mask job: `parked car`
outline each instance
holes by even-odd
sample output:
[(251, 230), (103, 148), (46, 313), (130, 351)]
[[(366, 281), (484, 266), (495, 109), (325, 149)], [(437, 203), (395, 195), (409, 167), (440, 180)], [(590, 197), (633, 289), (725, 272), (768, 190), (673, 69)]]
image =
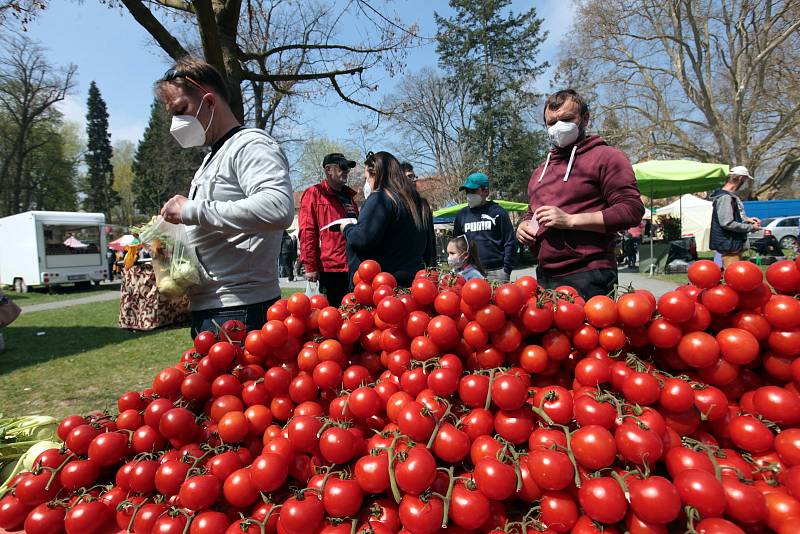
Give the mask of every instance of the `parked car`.
[(780, 217), (766, 218), (761, 220), (761, 230), (749, 234), (749, 238), (750, 244), (768, 235), (773, 235), (778, 241), (782, 249), (797, 250), (798, 244), (798, 231), (800, 228), (800, 216), (792, 216), (790, 217)]

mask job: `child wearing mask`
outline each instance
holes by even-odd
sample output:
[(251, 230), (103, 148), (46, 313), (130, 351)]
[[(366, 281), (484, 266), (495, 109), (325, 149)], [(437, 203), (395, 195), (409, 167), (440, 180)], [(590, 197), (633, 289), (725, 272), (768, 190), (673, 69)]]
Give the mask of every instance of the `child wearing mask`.
[(447, 246), (448, 260), (449, 267), (453, 269), (454, 273), (462, 276), (468, 281), (475, 278), (485, 279), (485, 271), (480, 261), (477, 247), (474, 240), (468, 238), (464, 235), (460, 235), (450, 239)]

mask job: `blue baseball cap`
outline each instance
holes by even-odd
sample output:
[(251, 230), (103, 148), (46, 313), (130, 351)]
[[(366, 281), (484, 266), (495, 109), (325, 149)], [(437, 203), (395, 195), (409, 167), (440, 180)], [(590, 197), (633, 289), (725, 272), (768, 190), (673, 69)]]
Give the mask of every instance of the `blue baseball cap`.
[(477, 172), (469, 175), (466, 179), (462, 186), (459, 187), (459, 190), (475, 190), (484, 187), (489, 187), (489, 179), (487, 175), (481, 172)]

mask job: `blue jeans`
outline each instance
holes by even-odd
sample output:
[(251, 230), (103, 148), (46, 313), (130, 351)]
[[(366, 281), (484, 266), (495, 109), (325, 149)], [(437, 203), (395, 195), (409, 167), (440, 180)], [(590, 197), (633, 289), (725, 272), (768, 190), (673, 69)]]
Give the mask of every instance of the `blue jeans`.
[(194, 339), (198, 333), (207, 330), (218, 334), (218, 329), (217, 325), (222, 326), (225, 321), (232, 320), (238, 320), (244, 323), (247, 331), (259, 329), (266, 323), (266, 313), (269, 307), (279, 299), (277, 298), (271, 300), (259, 303), (248, 305), (218, 308), (195, 311), (191, 312), (191, 336)]
[(586, 300), (597, 295), (610, 295), (613, 291), (618, 282), (618, 275), (616, 269), (596, 269), (558, 276), (554, 276), (537, 267), (536, 276), (539, 283), (544, 289), (554, 289), (559, 286), (566, 285), (573, 287)]

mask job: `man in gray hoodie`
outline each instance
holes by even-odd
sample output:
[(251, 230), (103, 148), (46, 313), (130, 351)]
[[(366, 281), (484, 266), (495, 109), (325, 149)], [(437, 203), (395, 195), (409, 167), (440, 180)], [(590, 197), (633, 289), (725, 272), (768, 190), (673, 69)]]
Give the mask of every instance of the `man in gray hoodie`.
[(742, 166), (736, 166), (731, 169), (727, 180), (723, 187), (714, 191), (711, 196), (713, 206), (709, 245), (711, 249), (717, 251), (722, 257), (723, 268), (727, 268), (732, 263), (741, 259), (742, 252), (748, 248), (748, 233), (753, 232), (760, 229), (760, 219), (747, 217), (742, 202), (736, 193), (751, 176), (746, 168)]
[(188, 236), (205, 274), (203, 283), (190, 289), (189, 295), (193, 337), (200, 331), (211, 330), (231, 319), (241, 320), (249, 331), (264, 325), (267, 308), (281, 296), (277, 268), (283, 230), (290, 226), (294, 213), (287, 158), (277, 142), (261, 129), (243, 128), (230, 109), (228, 89), (222, 76), (213, 66), (199, 59), (190, 57), (179, 60), (156, 84), (156, 93), (172, 117), (171, 134), (183, 148), (209, 146), (210, 151), (194, 175), (188, 196), (176, 195), (163, 205), (161, 214), (168, 222), (185, 224)]

